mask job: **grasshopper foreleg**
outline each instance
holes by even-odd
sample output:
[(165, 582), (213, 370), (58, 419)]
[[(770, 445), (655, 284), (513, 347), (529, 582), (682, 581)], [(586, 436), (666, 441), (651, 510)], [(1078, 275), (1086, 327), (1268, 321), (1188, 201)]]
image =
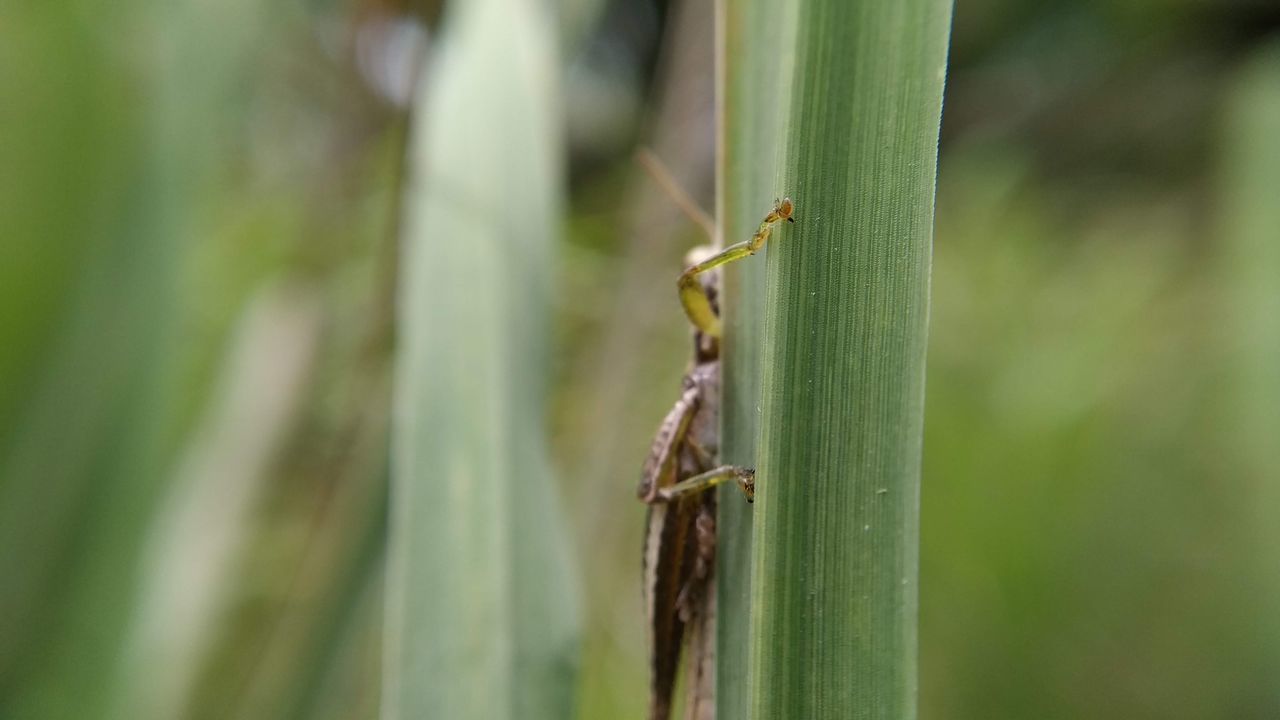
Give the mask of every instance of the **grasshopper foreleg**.
[(793, 204), (790, 198), (784, 198), (767, 214), (751, 239), (729, 246), (715, 255), (693, 265), (685, 270), (678, 279), (678, 288), (680, 300), (691, 323), (706, 335), (716, 338), (721, 337), (721, 321), (699, 279), (700, 275), (720, 266), (754, 255), (765, 245), (775, 224), (782, 221), (793, 222)]

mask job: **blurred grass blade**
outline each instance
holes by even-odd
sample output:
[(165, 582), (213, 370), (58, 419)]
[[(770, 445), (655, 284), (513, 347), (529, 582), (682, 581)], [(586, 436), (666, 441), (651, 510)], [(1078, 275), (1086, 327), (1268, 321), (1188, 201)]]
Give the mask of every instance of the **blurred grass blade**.
[(305, 287), (274, 286), (260, 292), (250, 303), (230, 344), (222, 373), (205, 415), (197, 425), (175, 471), (170, 491), (156, 513), (158, 519), (148, 543), (143, 586), (135, 618), (131, 687), (126, 688), (125, 717), (162, 719), (180, 717), (198, 677), (202, 659), (209, 652), (229, 606), (236, 557), (246, 543), (252, 515), (270, 473), (271, 463), (299, 406), (319, 339), (321, 315), (315, 292)]
[(577, 595), (567, 556), (566, 535), (542, 435), (548, 363), (550, 277), (561, 202), (561, 142), (552, 25), (546, 4), (532, 0), (479, 0), (452, 5), (439, 55), (426, 77), (413, 129), (406, 210), (393, 437), (391, 520), (383, 718), (408, 718), (563, 718), (571, 716), (578, 647)]
[(919, 479), (934, 185), (938, 134), (951, 5), (947, 0), (798, 0), (785, 13), (768, 3), (752, 3), (752, 10), (773, 16), (784, 86), (772, 101), (786, 107), (781, 174), (773, 193), (790, 195), (796, 202), (797, 224), (783, 231), (769, 248), (762, 368), (763, 397), (752, 554), (750, 692), (753, 718), (914, 718), (916, 710), (916, 633)]
[[(1218, 278), (1224, 294), (1222, 346), (1226, 354), (1225, 418), (1216, 424), (1226, 448), (1228, 475), (1240, 478), (1247, 489), (1242, 504), (1253, 508), (1251, 539), (1260, 552), (1244, 552), (1247, 570), (1241, 573), (1252, 607), (1271, 608), (1280, 600), (1280, 579), (1274, 571), (1280, 550), (1280, 535), (1274, 515), (1280, 501), (1280, 485), (1276, 482), (1280, 453), (1275, 434), (1280, 427), (1280, 306), (1280, 203), (1277, 190), (1280, 186), (1280, 42), (1273, 41), (1258, 50), (1241, 69), (1227, 98), (1223, 144), (1220, 220), (1222, 251)], [(1272, 613), (1249, 613), (1238, 626), (1249, 647), (1258, 649), (1258, 668), (1275, 668), (1280, 660), (1280, 620)], [(1276, 708), (1280, 698), (1272, 685), (1267, 706)]]
[(1228, 345), (1233, 351), (1235, 386), (1228, 392), (1237, 416), (1231, 423), (1230, 442), (1236, 445), (1233, 455), (1251, 466), (1241, 469), (1254, 478), (1274, 477), (1279, 460), (1273, 434), (1280, 425), (1280, 373), (1276, 372), (1280, 358), (1280, 297), (1275, 284), (1280, 275), (1280, 208), (1277, 191), (1280, 186), (1280, 43), (1274, 43), (1255, 55), (1242, 70), (1228, 99), (1223, 153), (1222, 234), (1225, 249), (1223, 287), (1227, 289)]

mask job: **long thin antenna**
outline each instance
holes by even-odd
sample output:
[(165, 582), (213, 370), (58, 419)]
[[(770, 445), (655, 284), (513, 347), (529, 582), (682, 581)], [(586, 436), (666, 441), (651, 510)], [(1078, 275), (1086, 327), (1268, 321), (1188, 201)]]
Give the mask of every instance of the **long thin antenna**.
[(659, 157), (648, 148), (642, 147), (635, 154), (636, 161), (648, 172), (651, 177), (664, 192), (684, 213), (687, 217), (704, 231), (712, 244), (716, 239), (716, 231), (715, 222), (710, 215), (697, 204), (683, 189)]

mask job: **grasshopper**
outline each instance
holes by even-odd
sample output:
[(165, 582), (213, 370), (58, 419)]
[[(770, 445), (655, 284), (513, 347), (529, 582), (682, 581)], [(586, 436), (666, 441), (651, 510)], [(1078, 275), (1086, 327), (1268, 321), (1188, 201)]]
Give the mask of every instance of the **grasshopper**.
[(682, 382), (680, 396), (660, 425), (644, 464), (637, 494), (648, 507), (643, 569), (643, 587), (650, 639), (651, 678), (649, 720), (669, 720), (677, 673), (686, 635), (691, 646), (686, 717), (698, 720), (714, 720), (714, 585), (716, 486), (729, 480), (737, 483), (750, 503), (754, 495), (754, 469), (718, 462), (721, 324), (718, 304), (719, 266), (753, 255), (765, 245), (775, 224), (784, 220), (794, 223), (792, 200), (784, 197), (766, 216), (752, 238), (715, 253), (694, 251), (689, 267), (678, 277), (679, 298), (692, 327), (693, 358)]

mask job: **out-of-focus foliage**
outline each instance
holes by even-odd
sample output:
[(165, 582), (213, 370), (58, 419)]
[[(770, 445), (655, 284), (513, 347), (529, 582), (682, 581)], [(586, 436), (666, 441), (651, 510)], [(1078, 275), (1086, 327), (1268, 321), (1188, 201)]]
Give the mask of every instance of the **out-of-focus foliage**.
[(175, 255), (164, 237), (174, 229), (175, 203), (162, 192), (173, 176), (144, 112), (116, 98), (147, 90), (146, 78), (118, 54), (111, 38), (134, 14), (128, 2), (98, 27), (84, 22), (82, 3), (16, 8), (0, 32), (6, 70), (0, 97), (4, 176), (0, 184), (4, 254), (0, 280), (0, 556), (0, 717), (83, 717), (111, 701), (111, 661), (122, 649), (136, 576), (126, 568), (143, 542), (146, 515), (159, 494), (165, 423), (172, 420), (165, 391), (170, 369), (163, 359), (173, 321)]
[(559, 720), (573, 714), (580, 640), (578, 587), (567, 544), (568, 534), (548, 453), (545, 422), (551, 339), (551, 278), (561, 222), (563, 170), (556, 35), (548, 8), (535, 0), (475, 0), (449, 9), (440, 52), (423, 78), (409, 144), (402, 243), (393, 425), (392, 503), (385, 628), (383, 719)]
[[(379, 704), (382, 561), (398, 194), (404, 114), (420, 53), (433, 47), (440, 4), (369, 0), (299, 4), (17, 1), (0, 10), (0, 650), (0, 717), (102, 718), (112, 705), (133, 718), (368, 718)], [(1280, 660), (1275, 614), (1275, 413), (1276, 185), (1275, 46), (1280, 16), (1272, 3), (1147, 0), (1032, 3), (988, 0), (957, 4), (941, 148), (922, 505), (921, 706), (923, 717), (1264, 718), (1280, 714), (1274, 679)], [(674, 394), (688, 350), (672, 283), (685, 248), (699, 241), (631, 167), (631, 140), (649, 141), (710, 205), (710, 24), (695, 17), (701, 0), (615, 0), (564, 4), (564, 28), (599, 13), (564, 58), (571, 196), (555, 296), (551, 428), (587, 597), (581, 717), (636, 716), (646, 687), (638, 584), (641, 511), (631, 494), (649, 436)], [(658, 54), (657, 42), (678, 40), (699, 53)]]
[[(0, 268), (0, 606), (0, 716), (30, 718), (256, 716), (248, 707), (270, 705), (273, 719), (323, 700), (320, 678), (334, 665), (325, 640), (342, 637), (342, 613), (324, 611), (369, 587), (370, 572), (345, 572), (347, 566), (378, 567), (349, 557), (380, 557), (381, 533), (368, 550), (360, 527), (380, 528), (382, 468), (385, 455), (385, 383), (377, 379), (388, 342), (380, 294), (390, 292), (370, 242), (389, 221), (385, 198), (394, 167), (378, 154), (395, 137), (366, 96), (341, 79), (347, 53), (323, 46), (318, 31), (349, 21), (337, 15), (270, 13), (249, 3), (118, 3), (109, 8), (73, 3), (22, 3), (6, 8), (0, 32), (6, 70), (0, 84), (3, 257)], [(351, 692), (320, 707), (351, 707)], [(266, 686), (271, 701), (249, 703)], [(320, 554), (324, 570), (303, 560)]]
[[(1269, 332), (1261, 319), (1280, 291), (1275, 275), (1253, 282), (1252, 307), (1223, 305), (1258, 264), (1276, 270), (1261, 241), (1252, 241), (1251, 258), (1219, 273), (1224, 254), (1240, 257), (1224, 219), (1266, 214), (1273, 192), (1242, 186), (1238, 158), (1258, 152), (1257, 166), (1274, 166), (1280, 157), (1257, 131), (1265, 115), (1252, 116), (1253, 139), (1243, 140), (1240, 121), (1224, 124), (1224, 102), (1242, 112), (1230, 89), (1252, 44), (1228, 33), (1258, 30), (1240, 17), (1206, 16), (1126, 44), (1128, 26), (1090, 12), (1077, 12), (1071, 24), (1043, 28), (1087, 37), (1110, 62), (1092, 72), (1095, 82), (1039, 88), (1046, 108), (1004, 129), (974, 127), (948, 135), (942, 162), (927, 412), (922, 554), (922, 712), (951, 716), (1122, 717), (1270, 717), (1280, 699), (1264, 676), (1276, 669), (1274, 622), (1265, 615), (1260, 540), (1248, 509), (1272, 495), (1260, 477), (1280, 478), (1278, 466), (1241, 472), (1239, 434), (1273, 436), (1243, 404), (1223, 404), (1223, 383), (1242, 354), (1265, 363), (1266, 344), (1242, 340)], [(973, 82), (973, 70), (960, 69), (949, 92), (957, 95)], [(1254, 223), (1248, 232), (1280, 241), (1280, 227)], [(1052, 45), (1015, 54), (1034, 64)], [(1252, 392), (1265, 398), (1264, 377), (1254, 376)], [(1254, 322), (1233, 322), (1241, 311)]]

